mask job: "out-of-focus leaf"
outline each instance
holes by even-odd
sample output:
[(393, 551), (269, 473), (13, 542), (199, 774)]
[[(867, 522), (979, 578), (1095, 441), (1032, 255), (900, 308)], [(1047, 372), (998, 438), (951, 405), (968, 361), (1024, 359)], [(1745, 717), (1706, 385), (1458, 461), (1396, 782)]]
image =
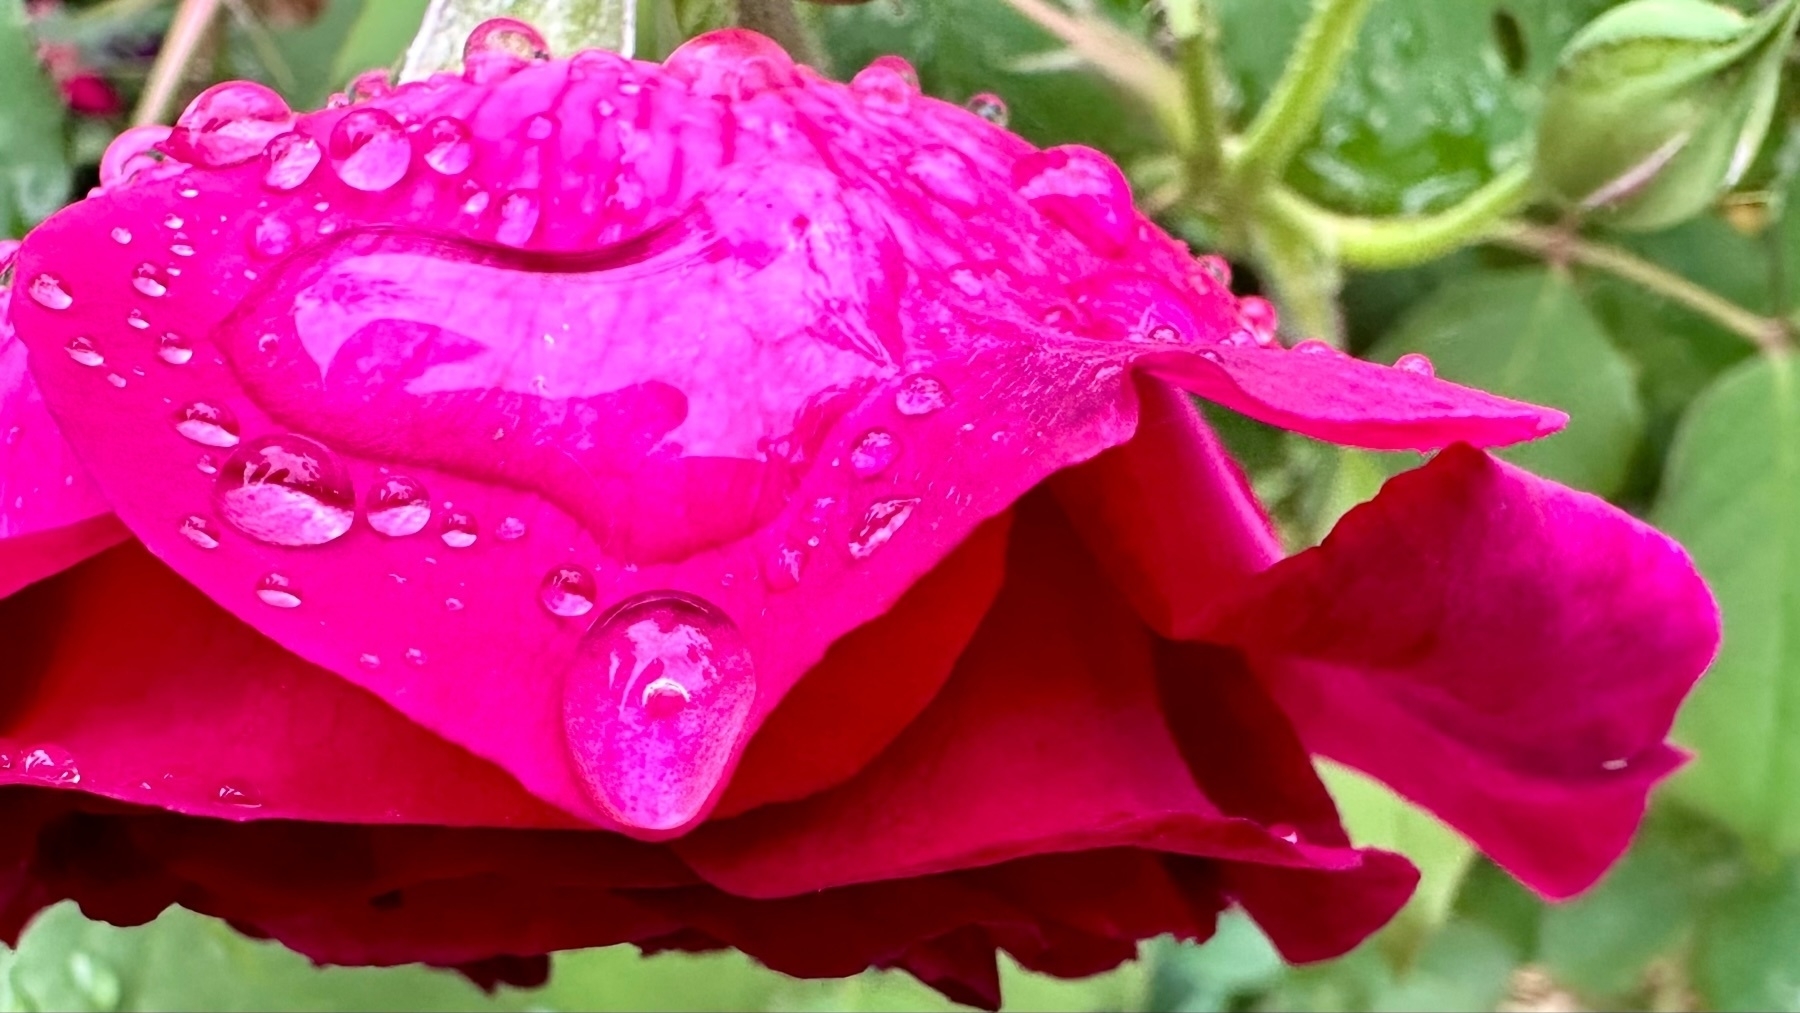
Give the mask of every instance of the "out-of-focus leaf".
[(1682, 710), (1676, 729), (1678, 739), (1702, 757), (1677, 776), (1671, 788), (1682, 800), (1734, 828), (1763, 849), (1785, 853), (1800, 851), (1800, 667), (1800, 379), (1789, 359), (1759, 358), (1733, 369), (1699, 396), (1677, 435), (1653, 521), (1686, 545), (1720, 601), (1724, 616), (1724, 640), (1719, 658)]
[(1715, 903), (1697, 931), (1690, 971), (1693, 985), (1711, 1009), (1724, 1010), (1800, 1011), (1800, 928), (1800, 863), (1788, 863), (1774, 872), (1747, 879)]
[(357, 74), (370, 69), (397, 65), (410, 40), (419, 28), (428, 0), (362, 0), (355, 20), (337, 53), (332, 66), (332, 79), (339, 83), (346, 82)]
[[(835, 75), (845, 79), (879, 55), (899, 54), (913, 63), (928, 94), (959, 103), (980, 92), (995, 92), (1009, 104), (1009, 128), (1038, 144), (1081, 143), (1100, 148), (1123, 162), (1166, 149), (1150, 115), (1086, 68), (1063, 44), (1022, 17), (1000, 0), (899, 0), (874, 2), (820, 10), (816, 23)], [(1128, 12), (1138, 5), (1115, 3), (1093, 5)]]
[[(1439, 208), (1460, 198), (1527, 155), (1534, 112), (1559, 50), (1580, 26), (1614, 0), (1385, 0), (1375, 5), (1312, 140), (1299, 156), (1288, 178), (1304, 192), (1332, 206), (1360, 213), (1416, 212)], [(1247, 110), (1254, 110), (1272, 89), (1312, 0), (1218, 0), (1226, 64)]]
[(1572, 421), (1564, 431), (1539, 441), (1502, 452), (1502, 456), (1541, 475), (1606, 496), (1620, 489), (1634, 448), (1643, 430), (1644, 414), (1630, 363), (1620, 355), (1564, 274), (1540, 268), (1480, 272), (1452, 280), (1414, 308), (1403, 322), (1371, 350), (1370, 357), (1389, 362), (1408, 352), (1425, 353), (1443, 378), (1569, 412)]
[(1164, 939), (1150, 945), (1149, 958), (1153, 971), (1146, 1008), (1164, 1013), (1220, 1013), (1241, 1007), (1242, 1000), (1266, 992), (1287, 973), (1288, 968), (1265, 935), (1242, 912), (1232, 911), (1220, 916), (1214, 936), (1201, 945), (1178, 944)]
[(0, 236), (17, 236), (59, 208), (69, 198), (71, 175), (64, 148), (64, 111), (59, 94), (40, 69), (26, 24), (22, 0), (0, 0)]
[[(275, 87), (295, 108), (318, 108), (332, 91), (343, 88), (349, 77), (339, 77), (340, 54), (349, 43), (365, 9), (378, 8), (384, 12), (377, 17), (395, 26), (401, 14), (420, 0), (329, 0), (320, 16), (306, 24), (276, 29), (253, 20), (233, 17), (222, 69), (225, 75), (253, 78)], [(406, 32), (394, 42), (403, 50), (413, 29), (393, 29)]]

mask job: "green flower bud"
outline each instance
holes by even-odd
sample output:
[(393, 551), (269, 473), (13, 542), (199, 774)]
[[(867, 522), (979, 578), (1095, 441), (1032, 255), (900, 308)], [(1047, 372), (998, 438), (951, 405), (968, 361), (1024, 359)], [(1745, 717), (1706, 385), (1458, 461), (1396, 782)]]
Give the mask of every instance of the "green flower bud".
[(1600, 16), (1570, 40), (1547, 91), (1538, 131), (1535, 172), (1544, 189), (1567, 204), (1592, 213), (1620, 228), (1649, 230), (1675, 224), (1703, 211), (1748, 168), (1767, 132), (1777, 96), (1781, 59), (1800, 12), (1800, 0), (1782, 0), (1754, 19), (1723, 6), (1698, 0), (1633, 0)]

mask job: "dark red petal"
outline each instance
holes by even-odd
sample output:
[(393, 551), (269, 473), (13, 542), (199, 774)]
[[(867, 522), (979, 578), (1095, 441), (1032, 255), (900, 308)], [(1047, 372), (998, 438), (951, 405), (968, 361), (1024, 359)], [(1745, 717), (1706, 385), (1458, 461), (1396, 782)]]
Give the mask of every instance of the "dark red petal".
[(1254, 580), (1243, 599), (1212, 619), (1209, 638), (1246, 651), (1313, 749), (1374, 774), (1469, 836), (1494, 859), (1544, 894), (1562, 898), (1586, 888), (1622, 852), (1642, 815), (1647, 791), (1682, 760), (1664, 741), (1677, 707), (1715, 652), (1719, 634), (1717, 607), (1684, 552), (1668, 538), (1597, 498), (1547, 482), (1466, 447), (1452, 447), (1427, 465), (1390, 481), (1375, 500), (1350, 512), (1321, 546), (1281, 562)]

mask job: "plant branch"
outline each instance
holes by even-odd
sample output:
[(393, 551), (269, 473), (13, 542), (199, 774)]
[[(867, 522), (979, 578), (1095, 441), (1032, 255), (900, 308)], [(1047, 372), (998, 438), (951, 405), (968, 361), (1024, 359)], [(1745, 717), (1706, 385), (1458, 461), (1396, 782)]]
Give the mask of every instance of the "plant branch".
[(769, 37), (782, 46), (795, 61), (813, 66), (818, 65), (814, 44), (799, 16), (795, 6), (796, 0), (737, 0), (737, 22), (739, 26)]
[(1761, 316), (1671, 271), (1620, 248), (1588, 241), (1562, 229), (1515, 222), (1501, 225), (1488, 235), (1487, 241), (1539, 256), (1554, 263), (1573, 263), (1614, 275), (1678, 304), (1755, 344), (1764, 353), (1786, 352), (1791, 346), (1789, 329), (1780, 319)]
[(1195, 128), (1183, 101), (1183, 85), (1180, 74), (1147, 45), (1101, 17), (1073, 15), (1043, 0), (1004, 0), (1013, 9), (1055, 37), (1102, 74), (1141, 98), (1154, 110), (1179, 148), (1188, 148)]
[(221, 4), (220, 0), (181, 0), (146, 80), (145, 85), (132, 117), (133, 126), (160, 123), (165, 117), (217, 15)]
[(1484, 239), (1502, 219), (1530, 201), (1534, 186), (1528, 166), (1518, 166), (1505, 171), (1451, 207), (1432, 214), (1390, 218), (1370, 218), (1341, 215), (1318, 206), (1284, 187), (1274, 186), (1264, 195), (1264, 206), (1270, 214), (1310, 229), (1346, 266), (1373, 271), (1417, 266)]
[(1326, 101), (1352, 48), (1373, 0), (1314, 0), (1313, 10), (1271, 94), (1245, 133), (1244, 143), (1232, 168), (1240, 180), (1252, 182), (1278, 177), (1317, 124)]
[(1227, 130), (1220, 107), (1217, 86), (1218, 61), (1216, 33), (1205, 0), (1167, 0), (1165, 6), (1169, 26), (1175, 38), (1186, 105), (1192, 128), (1186, 162), (1191, 184), (1197, 188), (1213, 186), (1224, 164), (1224, 144)]

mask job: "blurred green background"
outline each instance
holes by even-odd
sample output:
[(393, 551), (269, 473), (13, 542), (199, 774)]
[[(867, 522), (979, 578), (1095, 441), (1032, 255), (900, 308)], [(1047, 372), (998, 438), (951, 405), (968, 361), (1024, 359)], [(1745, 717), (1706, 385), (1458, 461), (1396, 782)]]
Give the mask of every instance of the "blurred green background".
[[(1419, 896), (1391, 926), (1341, 961), (1286, 968), (1250, 923), (1230, 916), (1205, 946), (1153, 942), (1138, 963), (1090, 981), (1056, 982), (1007, 969), (1008, 1007), (1051, 1010), (1357, 1010), (1800, 1009), (1800, 390), (1789, 354), (1765, 354), (1715, 319), (1618, 277), (1479, 245), (1410, 269), (1373, 273), (1315, 264), (1312, 283), (1332, 297), (1339, 340), (1372, 359), (1425, 351), (1443, 376), (1570, 411), (1568, 431), (1510, 454), (1539, 473), (1607, 497), (1678, 536), (1693, 552), (1726, 608), (1726, 651), (1681, 718), (1677, 738), (1701, 757), (1661, 791), (1634, 850), (1595, 890), (1568, 904), (1545, 906), (1431, 819), (1354, 773), (1325, 769), (1356, 842), (1402, 850), (1426, 873)], [(90, 923), (65, 904), (39, 918), (15, 952), (0, 950), (0, 1010), (501, 1009), (899, 1010), (952, 1008), (904, 974), (873, 973), (843, 982), (794, 982), (734, 955), (637, 957), (629, 948), (561, 955), (546, 988), (484, 995), (456, 975), (424, 969), (317, 969), (275, 944), (246, 940), (215, 921), (175, 909), (135, 930)], [(1377, 0), (1317, 129), (1285, 176), (1295, 191), (1343, 214), (1417, 214), (1447, 207), (1530, 154), (1534, 115), (1559, 50), (1609, 0)], [(1010, 127), (1038, 143), (1087, 142), (1115, 156), (1166, 227), (1204, 249), (1227, 237), (1217, 216), (1168, 187), (1178, 161), (1155, 115), (1001, 0), (876, 0), (802, 11), (821, 63), (841, 78), (884, 52), (908, 56), (929, 92), (954, 102), (995, 91), (1010, 105)], [(16, 235), (95, 183), (98, 154), (140, 101), (177, 5), (173, 0), (0, 1), (0, 235)], [(1787, 72), (1769, 140), (1747, 175), (1708, 211), (1658, 234), (1587, 232), (1588, 239), (1713, 293), (1793, 339), (1800, 274), (1800, 213), (1790, 213), (1800, 161), (1800, 93)], [(212, 80), (245, 76), (270, 82), (299, 106), (317, 105), (360, 69), (395, 62), (417, 24), (424, 0), (227, 0), (181, 68), (171, 108)], [(1310, 544), (1412, 458), (1338, 450), (1210, 409), (1296, 548)], [(1308, 0), (1214, 0), (1226, 105), (1240, 125), (1270, 91), (1307, 13)], [(688, 35), (732, 20), (725, 0), (641, 0), (638, 55), (659, 59)], [(1175, 50), (1162, 9), (1140, 0), (1088, 0), (1071, 8), (1167, 57)], [(1241, 292), (1270, 282), (1257, 255), (1236, 257)]]

